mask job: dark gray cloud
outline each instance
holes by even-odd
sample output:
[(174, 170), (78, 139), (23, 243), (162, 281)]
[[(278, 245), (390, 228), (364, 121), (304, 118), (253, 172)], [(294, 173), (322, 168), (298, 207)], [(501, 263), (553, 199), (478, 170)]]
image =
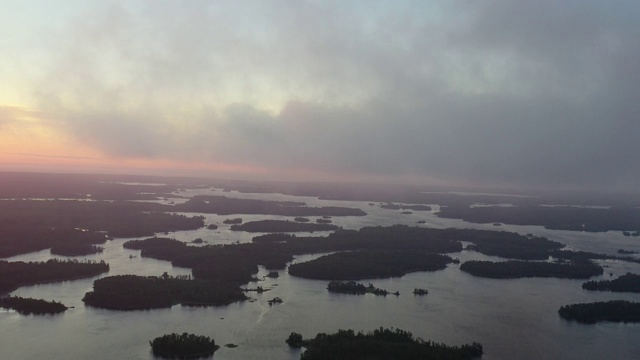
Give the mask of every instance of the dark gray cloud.
[(425, 2), (376, 3), (296, 2), (256, 2), (254, 8), (225, 2), (154, 2), (151, 7), (135, 10), (115, 5), (77, 20), (61, 32), (71, 32), (70, 40), (56, 42), (61, 55), (53, 62), (49, 76), (38, 84), (36, 95), (42, 108), (57, 115), (57, 125), (112, 155), (185, 160), (204, 160), (262, 166), (278, 171), (312, 168), (327, 173), (385, 176), (426, 176), (478, 185), (591, 187), (633, 189), (640, 167), (634, 160), (640, 153), (640, 88), (640, 72), (636, 63), (640, 56), (640, 6), (637, 2), (563, 1), (456, 1), (433, 5)]

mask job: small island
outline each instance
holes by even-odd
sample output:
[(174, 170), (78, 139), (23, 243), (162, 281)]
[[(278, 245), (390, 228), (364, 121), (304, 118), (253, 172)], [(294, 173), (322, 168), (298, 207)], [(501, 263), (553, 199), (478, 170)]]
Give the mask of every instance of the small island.
[(478, 358), (483, 355), (483, 348), (481, 344), (475, 343), (458, 346), (451, 346), (415, 338), (410, 332), (399, 329), (386, 329), (382, 327), (366, 334), (362, 332), (356, 333), (352, 330), (340, 330), (333, 334), (320, 333), (314, 339), (304, 340), (300, 334), (293, 332), (285, 341), (293, 348), (305, 347), (306, 349), (301, 355), (301, 359), (310, 360), (339, 359), (392, 359), (415, 360), (429, 359), (440, 360), (458, 360)]
[(593, 281), (589, 281), (582, 284), (582, 288), (588, 290), (602, 291), (621, 292), (631, 292), (640, 293), (640, 275), (628, 273), (613, 280)]
[(209, 224), (208, 226), (207, 224), (207, 229), (211, 230), (215, 230), (218, 229), (218, 225), (214, 224)]
[(0, 307), (16, 310), (19, 313), (23, 315), (29, 315), (33, 314), (35, 315), (56, 314), (64, 312), (68, 309), (66, 306), (59, 302), (42, 300), (42, 299), (25, 298), (14, 296), (10, 296), (6, 297), (0, 298)]
[(333, 220), (329, 219), (320, 218), (316, 220), (316, 223), (321, 224), (331, 224)]
[[(328, 291), (332, 293), (351, 294), (360, 295), (369, 293), (380, 296), (385, 296), (391, 293), (386, 290), (374, 287), (370, 282), (369, 285), (365, 287), (364, 284), (353, 281), (339, 282), (341, 281), (331, 281), (327, 287)], [(392, 294), (399, 296), (399, 292), (397, 292)]]
[(638, 254), (638, 252), (636, 251), (622, 249), (618, 249), (617, 252), (619, 254), (627, 255)]
[(310, 219), (309, 218), (301, 217), (296, 217), (295, 216), (294, 221), (299, 222), (310, 222)]
[(592, 324), (603, 321), (620, 322), (640, 322), (640, 303), (636, 302), (631, 302), (623, 300), (612, 300), (614, 301), (587, 303), (583, 303), (567, 305), (563, 306), (558, 310), (559, 316), (567, 320), (574, 320), (581, 323)]
[(165, 358), (192, 359), (211, 356), (215, 351), (219, 349), (214, 340), (206, 336), (185, 333), (181, 335), (174, 333), (161, 336), (149, 341), (154, 355)]
[(242, 224), (243, 221), (242, 218), (235, 218), (231, 219), (226, 219), (222, 222), (225, 224), (232, 224), (230, 225), (238, 224)]
[(528, 261), (506, 261), (502, 262), (480, 261), (467, 261), (460, 266), (460, 270), (476, 276), (492, 278), (502, 278), (509, 279), (527, 277), (551, 277), (560, 278), (583, 279), (602, 274), (604, 271), (602, 267), (587, 261), (583, 262), (567, 263), (559, 263)]
[(427, 289), (415, 288), (413, 292), (414, 295), (427, 295), (429, 293)]

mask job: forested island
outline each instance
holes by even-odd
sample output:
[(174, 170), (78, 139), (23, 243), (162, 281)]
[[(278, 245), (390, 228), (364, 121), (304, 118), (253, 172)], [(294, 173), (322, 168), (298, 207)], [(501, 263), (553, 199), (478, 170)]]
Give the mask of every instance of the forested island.
[(93, 291), (87, 292), (82, 300), (90, 306), (115, 310), (144, 310), (170, 307), (176, 304), (187, 306), (215, 306), (224, 305), (248, 299), (236, 283), (229, 283), (199, 280), (192, 279), (188, 276), (180, 276), (174, 277), (166, 275), (160, 276), (152, 276), (146, 277), (134, 275), (121, 275), (102, 278), (94, 281)]
[(334, 225), (321, 223), (309, 223), (279, 220), (261, 220), (257, 221), (253, 221), (238, 225), (231, 225), (231, 231), (260, 232), (305, 232), (324, 231), (328, 231), (340, 229), (340, 227)]
[(0, 298), (0, 307), (16, 310), (19, 313), (25, 315), (32, 315), (30, 314), (38, 315), (62, 313), (68, 309), (66, 306), (59, 302), (52, 301), (48, 301), (40, 299), (26, 298), (14, 296), (9, 296)]
[(341, 252), (323, 256), (311, 261), (289, 265), (289, 274), (305, 278), (327, 280), (362, 279), (396, 277), (402, 276), (410, 272), (443, 270), (448, 264), (457, 262), (449, 256), (424, 252), (400, 251), (362, 250), (364, 251)]
[(164, 358), (193, 359), (210, 356), (219, 349), (214, 340), (206, 336), (185, 333), (181, 334), (174, 333), (161, 336), (149, 341), (153, 354)]
[(93, 261), (63, 260), (51, 259), (45, 262), (14, 262), (0, 261), (0, 294), (10, 292), (22, 286), (55, 282), (90, 277), (109, 271), (109, 265), (103, 261), (98, 262)]
[(386, 359), (421, 360), (425, 359), (442, 360), (460, 360), (478, 358), (483, 354), (482, 344), (475, 343), (458, 346), (452, 346), (414, 338), (410, 332), (399, 329), (386, 329), (382, 327), (366, 334), (362, 332), (356, 333), (352, 330), (340, 330), (333, 334), (319, 333), (314, 339), (304, 340), (299, 333), (292, 333), (286, 341), (292, 347), (304, 346), (306, 350), (302, 353), (300, 359), (309, 360), (319, 360), (332, 359), (337, 360), (360, 359)]
[[(387, 290), (375, 287), (370, 282), (367, 287), (364, 284), (353, 281), (332, 281), (327, 285), (327, 290), (332, 293), (352, 294), (359, 295), (368, 293), (380, 296), (385, 296), (391, 293)], [(400, 295), (397, 291), (394, 295)]]
[(560, 278), (583, 279), (602, 274), (604, 272), (601, 266), (588, 262), (560, 263), (529, 261), (506, 261), (502, 262), (482, 261), (477, 261), (467, 261), (461, 264), (460, 270), (476, 276), (495, 278), (507, 278), (509, 279), (527, 277), (551, 277)]
[(623, 322), (640, 322), (640, 303), (636, 302), (631, 302), (623, 300), (613, 300), (605, 302), (583, 303), (567, 305), (561, 307), (558, 312), (561, 317), (567, 320), (574, 320), (582, 323), (593, 324), (600, 321)]
[(412, 205), (406, 204), (384, 203), (386, 204), (380, 204), (379, 207), (384, 209), (399, 210), (403, 210), (424, 211), (431, 211), (432, 209), (431, 207), (427, 205), (416, 204)]
[(415, 288), (413, 292), (414, 295), (428, 295), (428, 293), (429, 293), (427, 289), (417, 288)]
[(624, 274), (616, 279), (612, 280), (594, 281), (589, 281), (582, 284), (582, 288), (588, 290), (602, 291), (621, 292), (640, 292), (640, 275), (629, 273)]

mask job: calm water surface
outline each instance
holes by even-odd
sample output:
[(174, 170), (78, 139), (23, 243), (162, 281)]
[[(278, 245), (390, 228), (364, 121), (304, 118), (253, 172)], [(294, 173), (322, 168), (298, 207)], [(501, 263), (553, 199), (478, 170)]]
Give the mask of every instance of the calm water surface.
[[(214, 359), (298, 359), (301, 351), (289, 349), (284, 340), (293, 330), (309, 338), (320, 332), (334, 332), (338, 329), (370, 330), (381, 326), (401, 328), (412, 332), (415, 336), (454, 345), (476, 341), (484, 345), (486, 359), (637, 359), (640, 355), (640, 324), (601, 323), (594, 326), (564, 321), (556, 313), (563, 304), (620, 299), (640, 301), (640, 294), (617, 294), (585, 291), (580, 288), (582, 280), (538, 279), (497, 280), (474, 277), (460, 271), (458, 265), (451, 265), (444, 271), (414, 273), (398, 278), (370, 281), (377, 287), (400, 292), (401, 296), (346, 295), (328, 294), (325, 281), (314, 281), (291, 277), (283, 270), (277, 279), (267, 279), (257, 284), (272, 290), (261, 294), (250, 293), (255, 300), (222, 307), (194, 308), (175, 306), (170, 309), (124, 312), (85, 307), (80, 298), (91, 289), (95, 278), (19, 288), (14, 295), (60, 301), (72, 308), (59, 316), (22, 316), (12, 311), (0, 310), (0, 359), (153, 359), (147, 340), (172, 332), (192, 332), (213, 337), (219, 345), (234, 343), (238, 348), (221, 347), (215, 354)], [(430, 227), (462, 227), (532, 233), (565, 243), (573, 249), (611, 253), (620, 248), (639, 251), (638, 239), (625, 237), (618, 233), (583, 233), (547, 230), (536, 226), (500, 226), (473, 224), (458, 220), (437, 218), (431, 211), (403, 215), (398, 211), (382, 209), (367, 202), (329, 201), (278, 194), (247, 194), (207, 190), (184, 190), (180, 196), (207, 194), (256, 199), (302, 201), (312, 206), (344, 206), (361, 208), (369, 214), (364, 217), (333, 217), (334, 223), (348, 229), (370, 226), (400, 224), (414, 225), (421, 219)], [(130, 239), (116, 239), (106, 243), (104, 253), (82, 258), (108, 261), (112, 270), (103, 276), (120, 274), (159, 275), (167, 271), (170, 275), (189, 274), (189, 269), (173, 267), (167, 262), (139, 257), (139, 251), (123, 249), (122, 243)], [(230, 231), (221, 221), (231, 217), (241, 217), (246, 221), (261, 219), (283, 219), (278, 216), (250, 215), (226, 216), (204, 214), (206, 222), (221, 225), (217, 230), (201, 229), (168, 234), (185, 242), (201, 237), (210, 244), (249, 242), (254, 234)], [(640, 273), (640, 265), (615, 261), (603, 261), (607, 275), (595, 279), (604, 279), (630, 272)], [(54, 257), (47, 250), (13, 257), (8, 260), (41, 261)], [(451, 255), (463, 261), (474, 259), (498, 259), (473, 252), (463, 251)], [(420, 297), (410, 293), (417, 287), (429, 288), (429, 295)], [(266, 302), (277, 295), (285, 301), (281, 305), (269, 306)], [(311, 260), (319, 254), (298, 256), (294, 262)], [(267, 273), (262, 268), (259, 277)]]

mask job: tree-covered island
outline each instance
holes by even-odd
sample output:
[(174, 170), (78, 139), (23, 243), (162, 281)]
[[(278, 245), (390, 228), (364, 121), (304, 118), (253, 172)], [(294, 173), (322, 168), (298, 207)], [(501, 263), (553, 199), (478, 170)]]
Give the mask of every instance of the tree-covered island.
[[(387, 290), (375, 287), (370, 282), (367, 287), (364, 284), (353, 281), (347, 281), (343, 282), (339, 281), (332, 281), (327, 285), (327, 290), (332, 293), (352, 294), (359, 295), (370, 293), (375, 295), (384, 296), (391, 294)], [(399, 295), (399, 293), (395, 293), (393, 294)]]
[(145, 310), (159, 308), (166, 308), (178, 304), (189, 306), (213, 306), (226, 305), (234, 302), (246, 300), (247, 298), (239, 287), (234, 283), (228, 283), (198, 280), (191, 279), (190, 276), (181, 276), (173, 277), (165, 275), (157, 277), (153, 276), (146, 277), (133, 275), (119, 275), (99, 279), (93, 282), (93, 290), (85, 294), (83, 301), (90, 306), (115, 310)]
[(380, 328), (368, 333), (360, 332), (356, 333), (352, 330), (340, 330), (333, 334), (319, 333), (315, 338), (304, 340), (300, 334), (293, 332), (286, 341), (292, 347), (305, 347), (306, 349), (301, 355), (300, 360), (323, 360), (327, 359), (340, 360), (362, 360), (369, 359), (392, 360), (396, 359), (411, 360), (431, 359), (436, 360), (463, 360), (477, 358), (483, 355), (483, 349), (481, 344), (475, 343), (458, 346), (451, 346), (415, 338), (410, 332), (399, 329), (390, 329)]
[(219, 349), (214, 340), (206, 336), (185, 333), (181, 334), (174, 333), (161, 336), (149, 341), (154, 355), (165, 358), (178, 359), (193, 359), (211, 356), (215, 351)]
[(536, 261), (506, 261), (502, 262), (480, 261), (466, 261), (460, 266), (460, 270), (476, 276), (495, 278), (511, 278), (534, 277), (549, 277), (562, 278), (583, 279), (602, 274), (604, 269), (600, 266), (588, 261), (583, 262), (565, 263), (540, 262)]
[(55, 255), (66, 256), (81, 256), (100, 253), (103, 252), (103, 248), (95, 245), (83, 243), (59, 243), (52, 246), (50, 250), (51, 254)]
[(640, 293), (640, 275), (629, 273), (624, 274), (616, 279), (612, 280), (594, 281), (589, 281), (582, 284), (582, 288), (588, 290), (602, 291), (621, 292), (633, 292)]
[(289, 273), (295, 276), (313, 279), (329, 280), (360, 279), (397, 277), (402, 276), (407, 273), (419, 271), (435, 271), (445, 269), (447, 264), (458, 262), (447, 255), (413, 251), (402, 251), (362, 250), (364, 251), (341, 252), (323, 256), (311, 261), (289, 265)]
[(30, 314), (38, 315), (62, 313), (68, 309), (66, 306), (59, 302), (53, 301), (48, 301), (40, 299), (26, 298), (14, 296), (9, 296), (0, 298), (0, 307), (16, 310), (19, 313), (25, 315), (32, 315)]
[(591, 324), (602, 321), (621, 322), (640, 322), (640, 302), (631, 302), (623, 300), (612, 300), (614, 301), (587, 303), (583, 303), (567, 305), (563, 306), (558, 310), (559, 316), (567, 320), (574, 320), (582, 323)]

